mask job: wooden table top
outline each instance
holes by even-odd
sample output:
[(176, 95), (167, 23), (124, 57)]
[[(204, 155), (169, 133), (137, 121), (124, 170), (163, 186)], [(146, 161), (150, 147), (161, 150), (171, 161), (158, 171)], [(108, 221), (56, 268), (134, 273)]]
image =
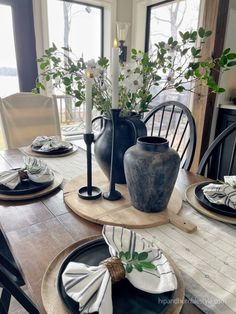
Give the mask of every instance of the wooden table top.
[[(49, 264), (57, 254), (65, 248), (73, 243), (89, 236), (101, 235), (102, 226), (87, 221), (74, 214), (64, 203), (62, 190), (60, 188), (51, 194), (38, 199), (27, 201), (0, 202), (0, 221), (2, 230), (8, 241), (11, 249), (23, 273), (29, 290), (32, 295), (32, 299), (36, 302), (42, 314), (45, 313), (42, 303), (40, 288), (42, 279), (46, 269)], [(16, 168), (22, 165), (22, 160), (23, 154), (19, 149), (0, 151), (0, 171)], [(194, 183), (202, 181), (204, 178), (185, 171), (181, 169), (177, 182), (177, 186), (183, 194), (187, 186)], [(183, 308), (182, 313), (203, 313), (191, 304), (186, 303)], [(85, 159), (85, 154), (80, 157)]]

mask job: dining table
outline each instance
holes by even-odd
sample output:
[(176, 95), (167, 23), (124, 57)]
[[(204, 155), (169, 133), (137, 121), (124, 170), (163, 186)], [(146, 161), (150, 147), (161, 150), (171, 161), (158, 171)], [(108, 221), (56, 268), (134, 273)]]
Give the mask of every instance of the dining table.
[[(185, 286), (185, 300), (181, 313), (193, 314), (198, 313), (221, 313), (230, 314), (236, 312), (236, 231), (235, 226), (214, 220), (199, 213), (186, 201), (185, 191), (190, 185), (206, 181), (206, 178), (180, 168), (176, 186), (181, 194), (183, 203), (180, 215), (187, 218), (197, 225), (197, 230), (192, 233), (186, 233), (170, 223), (155, 227), (135, 230), (147, 238), (154, 240), (157, 245), (173, 259), (182, 273)], [(86, 174), (86, 152), (80, 147), (75, 153), (65, 157), (41, 158), (47, 163), (49, 167), (63, 175), (63, 181), (60, 187), (51, 193), (36, 199), (16, 201), (0, 201), (0, 226), (16, 261), (23, 274), (30, 296), (37, 305), (41, 314), (46, 313), (43, 304), (41, 294), (41, 286), (44, 274), (48, 266), (52, 261), (62, 250), (76, 242), (92, 236), (101, 236), (102, 226), (84, 219), (74, 213), (65, 203), (63, 197), (63, 186), (75, 176)], [(0, 171), (21, 167), (26, 152), (24, 148), (10, 149), (0, 151)], [(99, 167), (94, 160), (93, 165), (94, 172)]]

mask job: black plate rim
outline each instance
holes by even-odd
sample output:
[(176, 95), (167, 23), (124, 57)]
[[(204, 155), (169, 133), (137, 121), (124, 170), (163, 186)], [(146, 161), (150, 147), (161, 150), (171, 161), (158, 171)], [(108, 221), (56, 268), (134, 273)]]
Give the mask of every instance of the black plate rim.
[[(73, 300), (71, 301), (78, 304), (78, 308), (77, 308), (73, 310), (75, 311), (71, 312), (71, 305), (67, 305), (67, 300), (64, 299), (63, 294), (62, 287), (63, 289), (62, 280), (62, 274), (66, 267), (68, 263), (72, 258), (78, 254), (79, 249), (81, 254), (84, 251), (89, 247), (90, 247), (107, 244), (106, 243), (103, 237), (96, 239), (87, 241), (87, 242), (80, 245), (69, 254), (63, 261), (60, 267), (60, 269), (57, 278), (57, 289), (59, 293), (60, 298), (64, 305), (69, 309), (71, 314), (76, 314), (80, 313), (79, 310), (79, 303), (76, 302), (68, 296), (68, 299)], [(163, 314), (168, 310), (168, 306), (163, 309), (163, 311), (159, 314)], [(172, 293), (171, 297), (172, 299), (175, 292), (175, 291), (172, 291)], [(171, 301), (170, 304), (168, 305), (171, 305)]]
[[(0, 194), (3, 195), (15, 196), (20, 195), (27, 195), (35, 193), (43, 190), (50, 186), (53, 182), (54, 181), (54, 177), (52, 181), (42, 183), (38, 183), (31, 180), (22, 181), (20, 185), (24, 185), (24, 182), (29, 181), (27, 182), (31, 181), (30, 182), (33, 186), (28, 189), (17, 189), (18, 185), (17, 185), (15, 189), (10, 189), (5, 186), (0, 184)], [(4, 190), (1, 189), (1, 187), (4, 187)]]
[(202, 188), (210, 183), (219, 183), (217, 182), (205, 182), (197, 185), (194, 193), (197, 200), (205, 209), (210, 211), (213, 212), (214, 212), (223, 216), (233, 217), (236, 218), (236, 211), (225, 205), (219, 205), (211, 203), (210, 203), (204, 195), (202, 189)]
[(62, 148), (60, 148), (56, 150), (54, 150), (47, 152), (43, 151), (39, 151), (39, 149), (42, 147), (40, 146), (35, 146), (31, 145), (31, 149), (33, 153), (34, 152), (42, 155), (53, 155), (64, 154), (69, 152), (73, 150), (74, 146), (74, 144), (73, 144), (69, 142), (69, 143), (71, 146), (67, 148), (68, 147)]

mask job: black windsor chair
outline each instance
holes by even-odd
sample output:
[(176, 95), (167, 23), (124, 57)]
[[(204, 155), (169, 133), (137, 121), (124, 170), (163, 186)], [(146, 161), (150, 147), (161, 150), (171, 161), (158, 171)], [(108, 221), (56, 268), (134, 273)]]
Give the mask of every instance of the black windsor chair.
[(222, 180), (224, 175), (229, 175), (236, 174), (236, 160), (235, 156), (236, 150), (236, 122), (227, 127), (221, 134), (219, 134), (206, 151), (201, 160), (196, 174), (205, 175), (210, 178), (214, 179), (218, 179)]
[(9, 313), (9, 310), (11, 298), (12, 295), (30, 314), (38, 314), (39, 312), (36, 307), (30, 299), (20, 287), (21, 286), (26, 285), (18, 267), (17, 266), (15, 261), (5, 239), (0, 229), (0, 287), (2, 291), (0, 299), (0, 313), (3, 314)]
[(196, 143), (196, 129), (194, 120), (190, 111), (186, 106), (179, 102), (175, 101), (168, 101), (154, 107), (143, 119), (143, 122), (147, 125), (148, 135), (153, 136), (159, 136), (168, 139), (170, 147), (174, 148), (178, 152), (180, 156), (181, 162), (181, 167), (187, 170), (190, 170), (194, 155), (195, 151)]

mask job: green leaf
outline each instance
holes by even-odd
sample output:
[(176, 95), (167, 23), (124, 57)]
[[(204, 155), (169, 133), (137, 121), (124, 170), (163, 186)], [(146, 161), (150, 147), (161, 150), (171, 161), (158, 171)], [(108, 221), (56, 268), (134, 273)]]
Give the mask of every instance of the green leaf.
[(186, 54), (188, 52), (189, 48), (185, 48), (185, 50), (184, 48), (181, 54), (182, 54), (182, 56)]
[(38, 82), (36, 83), (36, 87), (37, 89), (41, 88), (42, 90), (46, 90), (45, 86), (40, 82)]
[(173, 42), (173, 37), (170, 37), (168, 40), (168, 44), (171, 45)]
[(190, 33), (188, 31), (184, 33), (183, 36), (183, 40), (188, 40), (190, 36)]
[(132, 260), (137, 260), (138, 259), (138, 255), (140, 255), (136, 252), (133, 252), (132, 255)]
[(126, 268), (127, 273), (130, 273), (133, 269), (133, 267), (131, 263), (127, 263)]
[(191, 33), (190, 36), (191, 40), (196, 41), (197, 37), (197, 32), (195, 31)]
[(71, 83), (71, 79), (67, 77), (64, 77), (63, 80), (64, 85), (69, 86)]
[(236, 58), (236, 53), (229, 53), (229, 55), (228, 53), (226, 57), (230, 60), (232, 60)]
[(142, 266), (138, 263), (136, 264), (134, 264), (135, 269), (140, 272), (144, 271), (143, 270)]
[(206, 31), (204, 37), (208, 37), (212, 35), (212, 31)]
[(40, 69), (43, 70), (46, 68), (47, 64), (48, 63), (41, 63), (40, 65)]
[(235, 66), (236, 65), (236, 61), (230, 61), (232, 62), (228, 62), (227, 65), (229, 67)]
[(183, 86), (179, 85), (181, 86), (176, 87), (176, 91), (181, 92), (183, 92), (185, 90), (184, 86)]
[(228, 54), (231, 50), (232, 49), (228, 48), (224, 50), (223, 53), (224, 55)]
[(125, 256), (126, 260), (129, 260), (131, 257), (131, 255), (129, 251), (127, 251), (126, 253), (125, 251)]
[(146, 261), (142, 261), (139, 263), (142, 267), (143, 268), (154, 270), (156, 269), (156, 267), (153, 263)]
[(199, 33), (200, 38), (204, 38), (205, 34), (205, 29), (202, 27), (201, 26), (198, 30), (198, 35)]
[(138, 260), (140, 261), (144, 260), (148, 258), (148, 253), (146, 252), (142, 252), (138, 254)]
[(192, 55), (195, 57), (197, 55), (197, 51), (195, 47), (192, 47), (191, 50)]
[(217, 90), (218, 93), (222, 93), (226, 91), (224, 90), (226, 89), (219, 87)]
[(133, 48), (131, 51), (133, 55), (134, 53), (136, 55), (137, 54), (137, 50)]
[(124, 256), (125, 258), (125, 253), (122, 251), (120, 251), (119, 253), (119, 257), (121, 260)]
[(197, 70), (195, 69), (199, 68), (199, 64), (200, 66), (199, 62), (195, 62), (197, 63), (191, 63), (190, 65), (193, 70)]
[(226, 65), (228, 61), (227, 56), (223, 55), (223, 57), (222, 55), (219, 62), (221, 66), (222, 66)]

